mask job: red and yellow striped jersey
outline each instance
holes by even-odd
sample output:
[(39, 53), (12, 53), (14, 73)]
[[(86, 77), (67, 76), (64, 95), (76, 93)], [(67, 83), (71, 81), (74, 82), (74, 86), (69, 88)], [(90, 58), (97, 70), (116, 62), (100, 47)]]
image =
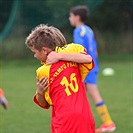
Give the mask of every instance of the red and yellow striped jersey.
[[(45, 92), (44, 96), (49, 105), (46, 107), (42, 107), (44, 108), (49, 108), (50, 104), (52, 107), (52, 132), (54, 133), (59, 132), (72, 133), (76, 132), (77, 133), (81, 133), (81, 131), (85, 133), (89, 132), (90, 133), (94, 133), (95, 131), (94, 121), (90, 108), (86, 95), (86, 90), (84, 84), (82, 80), (83, 76), (81, 71), (85, 71), (88, 75), (89, 69), (90, 71), (93, 67), (93, 63), (89, 64), (78, 64), (73, 62), (69, 62), (61, 61), (60, 62), (50, 65), (44, 65), (37, 69), (37, 77), (40, 78), (43, 76), (48, 77), (50, 85), (46, 92)], [(68, 51), (72, 53), (82, 53), (86, 54), (85, 49), (80, 45), (70, 44), (63, 48), (56, 48), (56, 52), (68, 52)], [(38, 101), (36, 96), (35, 94), (34, 101), (35, 103), (41, 107), (43, 106), (41, 106)]]
[[(61, 48), (60, 47), (56, 47), (56, 52), (61, 53), (76, 53), (87, 54), (86, 51), (86, 49), (81, 45), (72, 43), (70, 44), (69, 44)], [(94, 63), (92, 60), (92, 63), (88, 64), (79, 64), (78, 63), (80, 72), (82, 79), (83, 82), (85, 78), (86, 77), (90, 70), (94, 68)]]

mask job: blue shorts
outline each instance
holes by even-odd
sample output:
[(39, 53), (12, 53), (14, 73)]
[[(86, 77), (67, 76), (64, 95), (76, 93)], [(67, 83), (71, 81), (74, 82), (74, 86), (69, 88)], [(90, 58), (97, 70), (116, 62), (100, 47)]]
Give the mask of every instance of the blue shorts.
[(97, 80), (98, 72), (94, 71), (90, 71), (88, 75), (86, 77), (84, 81), (84, 83), (86, 83), (97, 84)]

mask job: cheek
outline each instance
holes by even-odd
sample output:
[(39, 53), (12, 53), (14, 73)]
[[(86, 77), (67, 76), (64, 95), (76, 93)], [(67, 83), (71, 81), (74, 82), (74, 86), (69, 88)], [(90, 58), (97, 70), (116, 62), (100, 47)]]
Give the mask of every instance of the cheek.
[(47, 55), (43, 53), (40, 53), (37, 58), (42, 61), (45, 62), (47, 57)]
[(40, 60), (41, 56), (40, 54), (36, 53), (34, 54), (34, 58), (36, 58)]
[(73, 24), (75, 23), (74, 20), (74, 19), (75, 18), (71, 17), (69, 19), (72, 25)]
[(43, 62), (44, 61), (45, 62), (47, 58), (47, 55), (43, 54), (41, 57)]

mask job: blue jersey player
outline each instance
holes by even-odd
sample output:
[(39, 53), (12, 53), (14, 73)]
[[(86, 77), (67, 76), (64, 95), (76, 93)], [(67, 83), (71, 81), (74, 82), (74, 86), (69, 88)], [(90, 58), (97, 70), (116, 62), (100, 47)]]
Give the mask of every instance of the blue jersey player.
[(94, 34), (92, 30), (89, 26), (85, 25), (85, 22), (88, 18), (88, 8), (85, 6), (77, 6), (72, 8), (71, 7), (69, 20), (71, 24), (71, 25), (75, 27), (74, 32), (74, 36), (73, 34), (74, 39), (74, 43), (83, 45), (86, 49), (88, 54), (90, 54), (92, 57), (94, 61), (95, 65), (94, 69), (89, 73), (84, 82), (85, 82), (86, 88), (88, 91), (92, 99), (96, 106), (97, 111), (100, 116), (101, 119), (103, 123), (97, 130), (96, 128), (96, 132), (100, 133), (103, 132), (110, 132), (115, 130), (116, 128), (116, 127), (109, 114), (107, 107), (104, 102), (98, 90), (97, 83), (97, 78), (99, 70), (98, 56), (97, 51), (97, 45)]
[(84, 82), (87, 83), (97, 84), (97, 75), (99, 71), (98, 55), (97, 52), (97, 44), (95, 39), (94, 34), (90, 27), (87, 27), (89, 26), (82, 24), (84, 25), (78, 26), (80, 27), (75, 28), (74, 33), (74, 43), (78, 44), (82, 44), (82, 47), (83, 45), (86, 49), (88, 54), (91, 55), (94, 61), (95, 66), (93, 70), (89, 73)]

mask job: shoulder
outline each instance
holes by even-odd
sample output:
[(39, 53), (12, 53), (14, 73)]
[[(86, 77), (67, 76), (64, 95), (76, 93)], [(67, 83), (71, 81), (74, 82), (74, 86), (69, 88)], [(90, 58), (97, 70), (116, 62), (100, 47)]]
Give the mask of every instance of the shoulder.
[(87, 25), (83, 25), (79, 27), (74, 30), (75, 35), (76, 34), (78, 34), (82, 37), (86, 35), (85, 34), (88, 32), (89, 28)]
[(83, 52), (85, 48), (81, 45), (79, 44), (71, 43), (69, 44), (68, 44), (65, 46), (61, 48), (59, 48), (57, 52), (62, 53), (80, 53), (78, 52), (82, 50)]
[(82, 50), (82, 54), (84, 50), (85, 52), (85, 49), (82, 45), (73, 43), (70, 44), (68, 44), (66, 48), (67, 51), (71, 53), (81, 53)]
[(80, 34), (81, 31), (81, 27), (76, 28), (74, 30), (74, 34)]
[(89, 26), (85, 25), (86, 29), (86, 30), (88, 33), (93, 35), (94, 34), (93, 31)]
[(69, 43), (71, 44), (67, 44), (66, 49), (72, 49), (84, 47), (82, 45), (74, 43)]
[(49, 72), (51, 65), (44, 65), (46, 64), (43, 65), (36, 70), (37, 77), (40, 78), (43, 76), (45, 77), (49, 77)]
[(40, 73), (44, 68), (45, 70), (46, 65), (45, 64), (41, 66), (36, 70), (36, 73)]
[(84, 47), (82, 45), (74, 43), (69, 43), (71, 44), (67, 44), (67, 47), (68, 49), (73, 48)]

